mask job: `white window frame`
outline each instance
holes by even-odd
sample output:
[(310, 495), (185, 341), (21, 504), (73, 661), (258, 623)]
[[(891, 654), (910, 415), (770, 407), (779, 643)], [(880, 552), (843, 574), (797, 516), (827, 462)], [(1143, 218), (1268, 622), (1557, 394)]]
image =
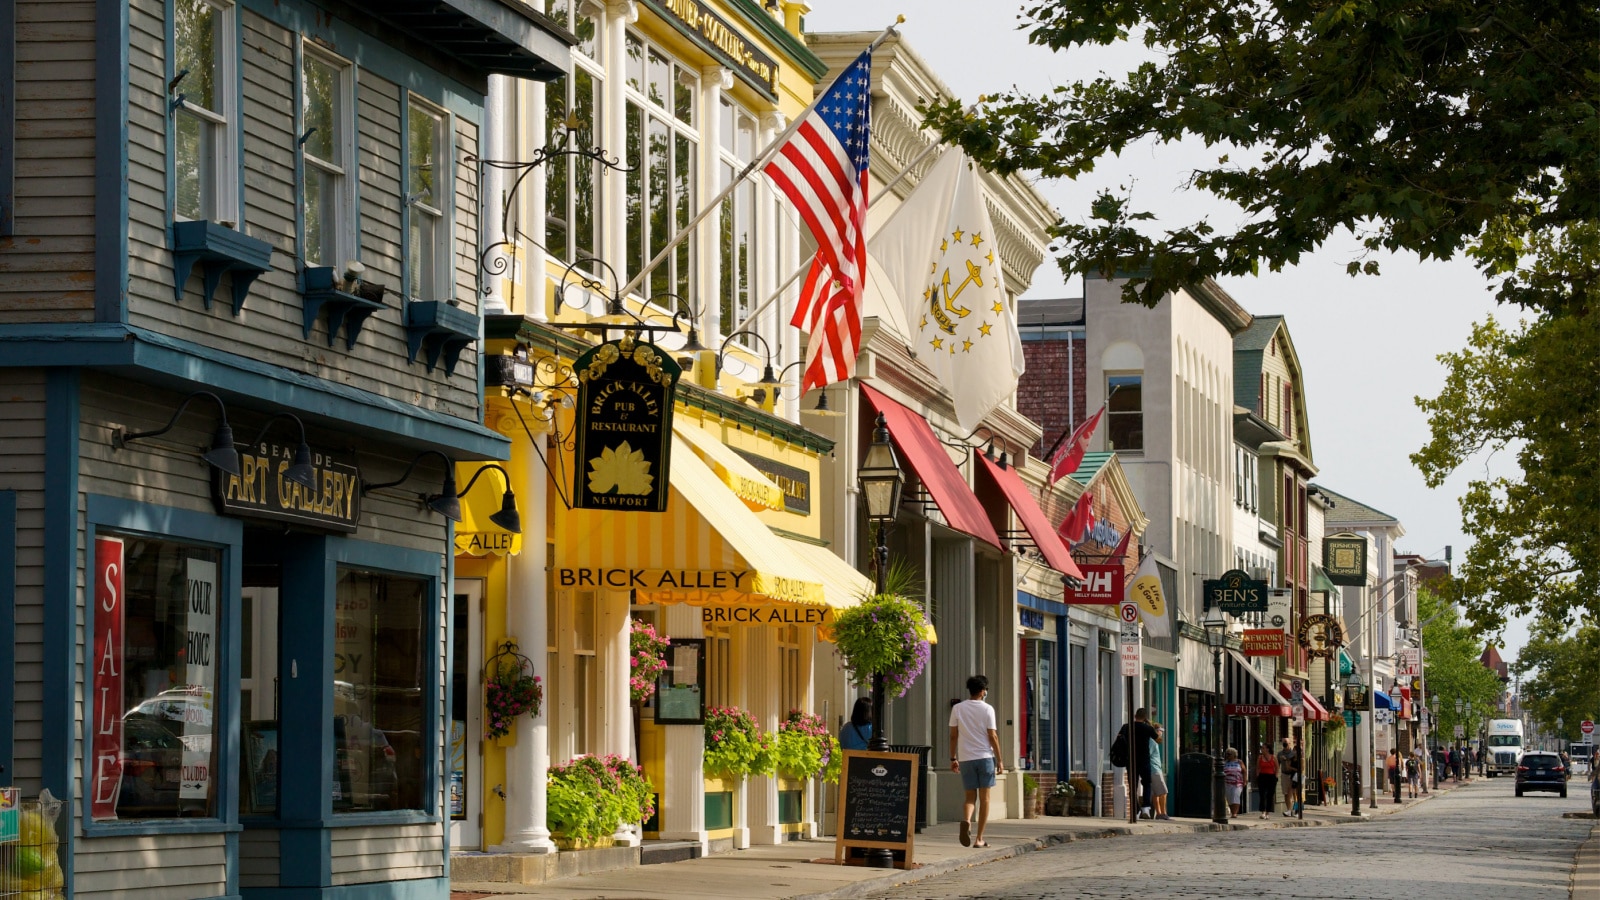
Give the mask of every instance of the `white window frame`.
[[(581, 39), (572, 48), (572, 72), (546, 85), (547, 139), (553, 142), (559, 133), (551, 97), (559, 84), (562, 108), (571, 116), (576, 107), (577, 75), (580, 71), (592, 82), (594, 93), (594, 114), (588, 132), (591, 146), (607, 146), (601, 134), (607, 118), (606, 105), (609, 99), (606, 70), (597, 57), (605, 26), (604, 15), (592, 16), (584, 12), (585, 3), (577, 2), (561, 2), (553, 4), (547, 0), (538, 6)], [(580, 255), (575, 227), (577, 203), (576, 177), (580, 167), (589, 166), (593, 171), (594, 195), (592, 212), (594, 227), (592, 252), (582, 255), (598, 259), (606, 259), (606, 238), (608, 226), (606, 190), (617, 190), (616, 180), (601, 177), (604, 173), (598, 162), (576, 157), (561, 157), (549, 165), (562, 167), (566, 177), (566, 196), (559, 216), (553, 215), (553, 207), (547, 205), (547, 233), (543, 237), (549, 247), (549, 221), (560, 220), (566, 230), (565, 253), (551, 252), (551, 257), (565, 263), (575, 263)], [(543, 202), (551, 204), (554, 198), (547, 196)], [(585, 265), (584, 272), (598, 267)]]
[[(746, 226), (750, 237), (746, 257), (746, 286), (745, 309), (740, 309), (739, 287), (740, 259), (736, 240), (732, 254), (722, 255), (720, 271), (729, 286), (730, 296), (723, 296), (723, 284), (714, 285), (718, 295), (717, 319), (723, 335), (735, 334), (750, 324), (750, 314), (763, 298), (759, 296), (757, 262), (761, 259), (760, 248), (763, 237), (758, 228), (758, 207), (763, 201), (756, 179), (748, 179), (723, 202), (723, 216), (734, 215), (731, 233), (738, 234), (741, 193), (749, 198)], [(761, 148), (759, 118), (724, 93), (720, 104), (731, 111), (731, 121), (724, 124), (716, 152), (720, 178), (725, 176), (724, 166), (735, 174), (741, 171)], [(745, 154), (740, 152), (741, 126), (748, 123), (749, 145)], [(731, 314), (725, 322), (722, 316), (723, 303), (730, 304)], [(750, 349), (751, 341), (738, 340), (737, 345)], [(723, 249), (719, 235), (717, 252), (722, 253)], [(722, 117), (724, 110), (720, 107), (715, 113)], [(723, 229), (730, 226), (724, 221)]]
[[(454, 298), (455, 271), (450, 251), (454, 222), (454, 187), (453, 120), (449, 112), (408, 91), (402, 126), (406, 172), (402, 183), (405, 194), (406, 219), (404, 224), (406, 291), (411, 302), (449, 301)], [(435, 121), (435, 175), (434, 188), (437, 198), (424, 197), (411, 192), (411, 171), (414, 163), (410, 158), (412, 115), (418, 111), (425, 113)], [(431, 216), (435, 228), (431, 250), (433, 259), (433, 283), (426, 292), (420, 292), (413, 264), (412, 216)]]
[[(668, 156), (670, 168), (679, 138), (689, 141), (688, 158), (681, 162), (688, 166), (689, 183), (686, 210), (679, 208), (676, 171), (669, 172), (667, 201), (672, 225), (669, 229), (668, 241), (697, 210), (702, 188), (699, 171), (701, 155), (707, 152), (702, 139), (704, 110), (698, 88), (690, 86), (690, 122), (683, 122), (676, 113), (676, 99), (681, 80), (699, 82), (694, 69), (644, 35), (630, 30), (625, 37), (624, 48), (635, 42), (642, 47), (642, 83), (637, 86), (630, 83), (626, 59), (618, 70), (624, 99), (622, 144), (627, 154), (627, 128), (632, 107), (641, 110), (639, 162), (642, 166), (638, 176), (642, 189), (641, 204), (642, 216), (640, 261), (647, 263), (653, 256), (654, 236), (650, 233), (649, 160), (650, 123), (655, 120), (665, 125), (669, 141)], [(692, 234), (661, 265), (667, 272), (669, 292), (683, 294), (688, 300), (694, 289), (698, 236)], [(658, 104), (646, 93), (650, 77), (650, 56), (652, 52), (664, 59), (668, 68), (665, 95)], [(625, 212), (623, 221), (614, 224), (622, 233), (623, 258), (617, 262), (624, 282), (636, 274), (629, 256), (636, 249), (629, 246), (629, 225)], [(651, 301), (651, 280), (647, 277), (636, 290), (641, 297)], [(625, 164), (632, 165), (633, 159), (624, 159)], [(625, 182), (625, 197), (630, 188)]]
[[(236, 4), (211, 0), (195, 0), (200, 5), (209, 6), (218, 14), (217, 39), (213, 45), (215, 53), (215, 96), (220, 109), (211, 110), (185, 100), (170, 111), (171, 130), (169, 164), (173, 177), (170, 202), (174, 221), (193, 220), (179, 213), (177, 202), (177, 183), (178, 127), (182, 117), (189, 116), (201, 122), (202, 133), (208, 129), (212, 132), (211, 170), (208, 179), (202, 159), (199, 220), (208, 220), (233, 228), (241, 228), (239, 119), (238, 17)], [(173, 38), (168, 49), (173, 68), (168, 79), (176, 77), (177, 44), (176, 27), (178, 2), (168, 4), (168, 13), (174, 23)], [(185, 82), (180, 81), (173, 89), (175, 95), (184, 93)]]
[[(335, 140), (341, 162), (321, 160), (308, 151), (306, 143), (301, 143), (301, 198), (305, 197), (312, 169), (334, 176), (337, 190), (331, 193), (336, 201), (332, 208), (333, 247), (331, 256), (320, 259), (316, 264), (341, 270), (345, 262), (359, 259), (360, 250), (355, 231), (357, 202), (358, 166), (356, 127), (355, 67), (351, 62), (302, 39), (301, 53), (297, 84), (298, 104), (297, 108), (300, 136), (305, 135), (306, 61), (315, 60), (337, 70), (338, 105), (334, 117), (337, 130)], [(301, 259), (310, 266), (309, 224), (305, 218), (303, 201), (300, 228)]]

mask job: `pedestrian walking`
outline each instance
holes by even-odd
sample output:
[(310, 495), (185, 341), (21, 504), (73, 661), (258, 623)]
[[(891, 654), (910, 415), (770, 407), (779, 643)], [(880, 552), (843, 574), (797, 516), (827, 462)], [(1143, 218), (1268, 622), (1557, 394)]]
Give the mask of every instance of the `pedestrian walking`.
[[(988, 691), (988, 679), (982, 675), (974, 675), (966, 681), (969, 699), (956, 704), (951, 709), (949, 721), (949, 744), (952, 770), (961, 775), (965, 793), (963, 819), (960, 825), (960, 841), (962, 845), (983, 848), (988, 846), (984, 838), (990, 803), (990, 791), (995, 785), (997, 776), (1004, 774), (994, 708), (985, 702)], [(975, 836), (971, 828), (975, 808), (977, 816)]]
[(1406, 779), (1410, 799), (1417, 799), (1419, 795), (1419, 786), (1421, 767), (1422, 766), (1415, 750), (1403, 761), (1406, 773)]
[(1300, 778), (1301, 771), (1298, 758), (1298, 752), (1291, 739), (1285, 738), (1281, 743), (1281, 750), (1277, 755), (1278, 771), (1285, 801), (1283, 815), (1287, 817), (1293, 816), (1298, 810)]
[(1462, 758), (1461, 751), (1457, 748), (1451, 748), (1449, 752), (1449, 763), (1453, 779), (1458, 782), (1462, 779)]
[(1385, 757), (1385, 769), (1387, 778), (1396, 803), (1400, 803), (1400, 787), (1402, 778), (1401, 764), (1397, 750), (1391, 749)]
[(1411, 765), (1415, 768), (1418, 776), (1416, 780), (1420, 782), (1421, 792), (1425, 794), (1429, 794), (1427, 772), (1428, 757), (1424, 754), (1423, 748), (1419, 745), (1414, 747), (1412, 751)]
[(856, 700), (849, 720), (841, 726), (838, 737), (842, 750), (851, 750), (862, 751), (867, 749), (873, 733), (871, 698), (861, 697)]
[(1164, 768), (1162, 764), (1160, 744), (1165, 735), (1163, 726), (1155, 725), (1157, 737), (1149, 741), (1148, 748), (1150, 763), (1150, 803), (1153, 818), (1159, 820), (1171, 820), (1171, 816), (1167, 814), (1167, 801), (1168, 789), (1164, 775)]
[(1267, 819), (1274, 810), (1274, 797), (1277, 791), (1278, 777), (1277, 760), (1268, 744), (1262, 742), (1259, 746), (1255, 763), (1256, 771), (1256, 786), (1259, 799), (1260, 819)]
[(1241, 804), (1242, 792), (1245, 781), (1245, 773), (1237, 750), (1233, 748), (1228, 748), (1225, 753), (1225, 761), (1223, 767), (1224, 781), (1228, 805), (1230, 810), (1230, 817), (1237, 818), (1241, 812)]
[[(1113, 767), (1130, 767), (1136, 778), (1134, 794), (1140, 798), (1140, 809), (1137, 818), (1148, 818), (1152, 816), (1152, 754), (1148, 749), (1152, 740), (1159, 745), (1163, 740), (1163, 735), (1148, 722), (1148, 709), (1141, 707), (1135, 711), (1130, 740), (1130, 725), (1125, 724), (1119, 731), (1110, 749), (1110, 757)], [(1130, 803), (1135, 801), (1130, 797)]]

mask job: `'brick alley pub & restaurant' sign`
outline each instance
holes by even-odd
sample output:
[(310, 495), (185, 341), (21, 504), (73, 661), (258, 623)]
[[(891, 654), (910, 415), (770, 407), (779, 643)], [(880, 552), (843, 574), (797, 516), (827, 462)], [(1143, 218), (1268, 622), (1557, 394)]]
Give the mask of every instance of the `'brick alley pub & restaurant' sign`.
[(1219, 606), (1226, 614), (1235, 615), (1247, 612), (1266, 612), (1268, 608), (1269, 591), (1266, 581), (1251, 580), (1245, 572), (1236, 569), (1227, 571), (1219, 579), (1203, 581), (1205, 607)]
[(573, 368), (579, 382), (576, 408), (573, 508), (661, 513), (666, 509), (670, 492), (668, 479), (675, 391), (682, 368), (654, 346), (626, 337), (593, 347), (575, 359)]
[(257, 444), (237, 447), (241, 474), (236, 476), (212, 468), (213, 499), (219, 514), (247, 518), (266, 519), (314, 529), (352, 533), (356, 532), (360, 513), (360, 478), (353, 458), (312, 449), (313, 487), (306, 487), (285, 476), (294, 462), (296, 447), (267, 442)]

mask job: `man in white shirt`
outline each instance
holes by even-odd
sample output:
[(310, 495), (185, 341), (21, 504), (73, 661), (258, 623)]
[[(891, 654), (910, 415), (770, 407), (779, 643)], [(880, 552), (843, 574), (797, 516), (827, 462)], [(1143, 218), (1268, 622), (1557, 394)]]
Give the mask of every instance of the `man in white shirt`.
[[(960, 827), (960, 840), (963, 846), (988, 847), (984, 837), (988, 814), (990, 789), (996, 784), (996, 776), (1004, 773), (1003, 765), (999, 761), (1001, 755), (994, 708), (985, 702), (988, 681), (984, 675), (974, 675), (967, 680), (969, 699), (952, 705), (949, 722), (951, 769), (961, 775), (965, 792), (964, 815)], [(977, 809), (977, 825), (975, 839), (970, 827), (975, 805)]]

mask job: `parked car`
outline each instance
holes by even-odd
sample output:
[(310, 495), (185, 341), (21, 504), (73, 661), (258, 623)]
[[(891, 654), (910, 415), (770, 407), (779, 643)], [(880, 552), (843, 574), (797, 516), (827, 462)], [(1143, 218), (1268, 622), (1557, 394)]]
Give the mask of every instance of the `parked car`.
[(1600, 773), (1595, 773), (1592, 778), (1590, 785), (1591, 805), (1593, 813), (1600, 818)]
[(1515, 794), (1520, 797), (1528, 790), (1557, 792), (1564, 799), (1567, 795), (1567, 770), (1559, 755), (1551, 752), (1531, 751), (1523, 754), (1516, 768)]
[(116, 807), (119, 817), (130, 818), (175, 815), (179, 806), (180, 778), (184, 745), (160, 720), (146, 715), (128, 715), (123, 722), (124, 746), (121, 787)]

